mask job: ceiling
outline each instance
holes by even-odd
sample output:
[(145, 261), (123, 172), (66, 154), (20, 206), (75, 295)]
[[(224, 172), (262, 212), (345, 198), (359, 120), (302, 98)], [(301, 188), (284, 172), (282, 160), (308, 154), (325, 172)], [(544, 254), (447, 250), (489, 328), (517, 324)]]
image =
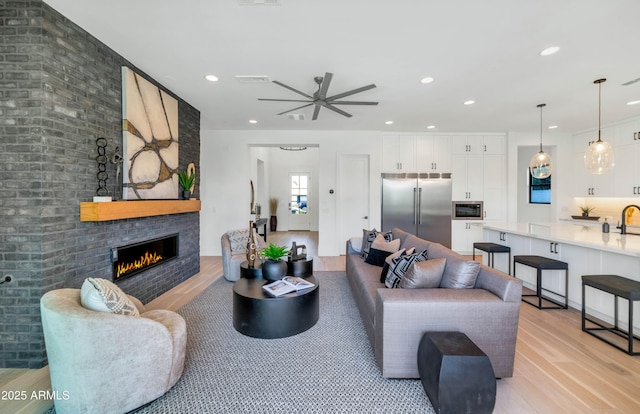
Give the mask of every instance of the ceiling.
[[(190, 0), (182, 3), (171, 0), (45, 0), (54, 8), (201, 111), (202, 129), (427, 131), (427, 125), (436, 126), (431, 132), (490, 132), (539, 130), (540, 117), (538, 104), (546, 103), (543, 114), (545, 126), (558, 125), (557, 132), (572, 132), (598, 127), (598, 87), (592, 81), (605, 77), (608, 81), (602, 84), (602, 124), (606, 124), (640, 115), (640, 105), (626, 105), (629, 101), (640, 100), (640, 82), (623, 85), (640, 77), (640, 0), (386, 0), (251, 0), (275, 5), (242, 5), (250, 0)], [(294, 112), (306, 115), (303, 121), (276, 114), (302, 104), (258, 101), (258, 98), (299, 99), (297, 94), (270, 82), (249, 84), (237, 82), (236, 76), (267, 76), (309, 94), (316, 90), (315, 76), (333, 73), (329, 96), (373, 83), (378, 87), (350, 97), (354, 100), (379, 101), (378, 106), (341, 106), (354, 117), (348, 118), (322, 108), (317, 121), (312, 121), (313, 106)], [(559, 52), (542, 58), (538, 53), (549, 46), (560, 46)], [(215, 74), (220, 80), (214, 83), (204, 80), (206, 74)], [(432, 76), (435, 82), (421, 85), (420, 78)], [(474, 105), (462, 105), (466, 100), (476, 100)]]

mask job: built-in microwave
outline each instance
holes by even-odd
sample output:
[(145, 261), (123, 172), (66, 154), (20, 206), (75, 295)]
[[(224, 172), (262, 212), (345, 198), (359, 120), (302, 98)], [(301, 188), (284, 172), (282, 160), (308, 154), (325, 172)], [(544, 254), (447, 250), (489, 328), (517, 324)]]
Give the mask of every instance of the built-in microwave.
[(483, 220), (483, 201), (453, 201), (452, 204), (452, 220)]

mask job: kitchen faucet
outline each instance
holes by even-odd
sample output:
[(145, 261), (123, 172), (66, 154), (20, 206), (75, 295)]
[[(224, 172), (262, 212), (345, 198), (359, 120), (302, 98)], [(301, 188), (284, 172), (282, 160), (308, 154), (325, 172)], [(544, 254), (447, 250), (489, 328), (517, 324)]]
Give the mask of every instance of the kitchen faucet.
[(617, 228), (620, 228), (620, 234), (638, 234), (636, 233), (628, 233), (626, 229), (627, 225), (626, 224), (626, 213), (629, 208), (635, 208), (639, 210), (640, 212), (640, 207), (637, 205), (627, 205), (627, 206), (623, 208), (621, 216), (621, 225)]

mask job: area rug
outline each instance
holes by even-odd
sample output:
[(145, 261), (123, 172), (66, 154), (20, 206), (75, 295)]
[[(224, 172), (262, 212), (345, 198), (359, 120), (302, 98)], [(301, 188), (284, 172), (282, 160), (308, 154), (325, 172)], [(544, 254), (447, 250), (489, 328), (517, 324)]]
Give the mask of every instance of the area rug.
[(184, 374), (177, 384), (163, 396), (135, 411), (136, 414), (159, 413), (423, 413), (435, 413), (419, 380), (400, 380), (384, 379), (375, 363), (372, 349), (350, 291), (344, 272), (316, 272), (320, 287), (320, 318), (316, 325), (301, 334), (282, 339), (258, 339), (239, 334), (232, 326), (232, 283), (220, 278), (193, 300), (178, 311), (186, 320), (188, 328), (188, 348)]

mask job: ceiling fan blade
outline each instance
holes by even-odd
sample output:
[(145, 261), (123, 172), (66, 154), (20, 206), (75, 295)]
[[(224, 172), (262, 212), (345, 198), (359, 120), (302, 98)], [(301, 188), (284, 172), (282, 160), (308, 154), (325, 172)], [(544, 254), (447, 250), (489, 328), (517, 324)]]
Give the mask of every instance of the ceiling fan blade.
[(289, 86), (278, 81), (274, 80), (275, 81), (271, 81), (276, 84), (292, 91), (296, 93), (305, 97), (313, 100), (313, 97), (307, 94)]
[(331, 101), (355, 94), (371, 89), (375, 88), (376, 86), (375, 84), (372, 84), (365, 86), (349, 91), (342, 93), (326, 98), (326, 101)]
[(378, 103), (379, 102), (363, 101), (331, 101), (329, 102), (333, 105), (377, 105)]
[(313, 113), (312, 120), (317, 120), (318, 116), (321, 106), (321, 104), (316, 104), (316, 106)]
[(276, 114), (278, 115), (282, 115), (293, 111), (307, 107), (313, 105), (313, 103), (308, 103), (308, 104), (297, 107), (283, 112)]
[(290, 102), (311, 102), (308, 100), (301, 100), (283, 99), (276, 99), (262, 98), (258, 98), (259, 101), (271, 101)]
[(352, 117), (352, 115), (342, 110), (335, 107), (331, 104), (330, 103), (326, 103), (322, 105), (328, 109), (329, 109), (346, 117)]
[(321, 86), (318, 95), (320, 100), (324, 100), (328, 91), (329, 86), (331, 82), (333, 74), (328, 72), (326, 72)]

